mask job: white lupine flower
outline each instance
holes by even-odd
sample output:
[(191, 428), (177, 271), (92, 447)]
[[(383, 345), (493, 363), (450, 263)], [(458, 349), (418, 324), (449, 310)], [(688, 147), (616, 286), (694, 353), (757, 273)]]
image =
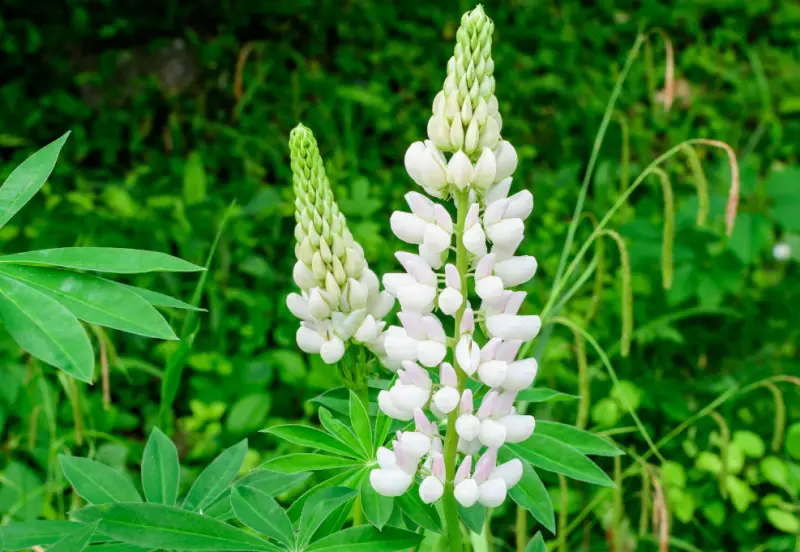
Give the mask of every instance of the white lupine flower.
[(456, 431), (460, 438), (467, 442), (473, 441), (477, 438), (480, 431), (481, 422), (473, 413), (473, 395), (471, 389), (466, 389), (462, 394), (459, 409), (459, 416), (456, 421)]
[(414, 244), (422, 244), (428, 223), (417, 215), (410, 213), (395, 211), (390, 218), (390, 224), (392, 231), (398, 238), (407, 243)]
[(506, 391), (519, 391), (531, 386), (538, 372), (538, 364), (535, 358), (529, 358), (509, 363), (506, 376), (502, 386)]
[(448, 414), (459, 406), (460, 398), (458, 387), (458, 381), (456, 372), (450, 364), (445, 362), (441, 364), (440, 371), (440, 382), (442, 386), (433, 396), (433, 400), (440, 413)]
[(386, 352), (390, 359), (401, 361), (410, 361), (417, 360), (426, 367), (433, 367), (439, 365), (446, 355), (446, 335), (440, 321), (433, 315), (421, 315), (410, 312), (402, 312), (398, 315), (403, 325), (402, 329), (394, 327), (389, 329), (385, 341)]
[(488, 147), (485, 147), (474, 168), (474, 179), (473, 184), (479, 189), (487, 191), (494, 181), (496, 173), (496, 160), (494, 155)]
[(478, 500), (479, 495), (478, 484), (471, 477), (472, 456), (468, 455), (463, 460), (456, 473), (454, 480), (455, 485), (454, 494), (456, 499), (463, 507), (468, 508), (474, 505)]
[(485, 301), (492, 302), (496, 301), (501, 298), (504, 290), (503, 285), (503, 280), (499, 277), (491, 274), (495, 264), (495, 256), (492, 254), (488, 254), (479, 261), (476, 267), (474, 276), (476, 293)]
[(523, 467), (522, 462), (517, 458), (515, 458), (498, 466), (489, 474), (489, 479), (501, 479), (505, 482), (507, 489), (513, 488), (521, 479), (523, 472)]
[(507, 488), (504, 480), (500, 478), (490, 479), (479, 485), (479, 495), (478, 502), (485, 507), (494, 508), (500, 506), (505, 500), (507, 493)]
[(463, 236), (463, 242), (467, 251), (480, 258), (487, 254), (486, 236), (479, 218), (479, 205), (476, 203), (471, 203), (465, 222), (465, 230)]
[(532, 256), (517, 256), (494, 263), (493, 273), (501, 279), (505, 287), (513, 287), (524, 283), (530, 280), (534, 276), (538, 266), (536, 259)]
[(333, 364), (339, 361), (344, 354), (345, 350), (344, 342), (338, 337), (334, 336), (320, 347), (320, 355), (325, 362), (329, 364)]
[(447, 175), (444, 162), (444, 158), (434, 144), (429, 141), (423, 142), (416, 142), (410, 146), (405, 155), (405, 167), (410, 177), (419, 185), (428, 191), (436, 193), (443, 189), (447, 183)]
[(517, 167), (518, 159), (516, 151), (512, 145), (508, 141), (501, 140), (498, 144), (494, 152), (496, 159), (496, 167), (495, 182), (499, 182), (511, 176)]
[(438, 306), (443, 313), (450, 316), (454, 316), (463, 303), (464, 299), (461, 289), (461, 283), (460, 276), (456, 267), (451, 264), (445, 265), (445, 281), (446, 287), (440, 294), (438, 300)]
[(534, 417), (529, 415), (510, 414), (499, 418), (498, 423), (505, 429), (505, 441), (511, 443), (518, 443), (527, 440), (532, 434), (535, 428), (535, 421)]
[(427, 504), (431, 504), (437, 501), (442, 497), (444, 490), (444, 484), (446, 480), (444, 460), (441, 453), (434, 453), (432, 464), (431, 474), (424, 479), (420, 485), (419, 494), (422, 501)]
[(395, 497), (400, 496), (408, 490), (413, 481), (413, 476), (408, 474), (402, 470), (396, 469), (375, 469), (370, 472), (370, 483), (377, 493), (389, 497)]
[(493, 337), (498, 337), (505, 340), (516, 340), (529, 341), (538, 335), (541, 328), (541, 321), (538, 315), (520, 315), (499, 314), (486, 317), (486, 324), (489, 334)]
[(512, 181), (510, 177), (502, 180), (490, 187), (484, 198), (485, 205), (488, 206), (495, 202), (506, 198), (510, 189)]
[(466, 154), (459, 150), (451, 157), (447, 167), (447, 182), (454, 185), (456, 189), (462, 190), (472, 183), (474, 176), (472, 164)]
[(473, 341), (471, 334), (463, 334), (455, 348), (455, 357), (459, 368), (469, 376), (473, 375), (478, 368), (480, 361), (480, 347), (477, 343)]

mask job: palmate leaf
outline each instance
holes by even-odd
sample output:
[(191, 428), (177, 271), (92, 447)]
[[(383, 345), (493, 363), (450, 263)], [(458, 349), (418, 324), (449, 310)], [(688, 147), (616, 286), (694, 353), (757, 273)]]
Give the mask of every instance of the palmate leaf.
[(185, 499), (182, 507), (187, 510), (196, 511), (203, 510), (215, 502), (229, 487), (238, 473), (248, 449), (248, 443), (246, 439), (223, 451), (200, 474), (190, 489)]
[(68, 374), (83, 381), (91, 382), (94, 370), (94, 354), (86, 331), (74, 315), (52, 298), (27, 285), (0, 275), (0, 319), (7, 330), (20, 347), (35, 357), (64, 371)]
[(164, 339), (178, 339), (165, 319), (153, 306), (139, 295), (113, 282), (92, 275), (50, 268), (5, 264), (0, 263), (0, 274), (29, 286), (47, 295), (62, 305), (76, 317), (89, 323), (108, 327), (143, 336)]
[(150, 304), (157, 307), (173, 308), (198, 312), (203, 312), (206, 310), (161, 293), (125, 284), (114, 282), (117, 285), (123, 287), (145, 299)]
[(144, 450), (141, 468), (142, 487), (147, 500), (152, 503), (159, 503), (169, 505), (175, 505), (179, 488), (180, 468), (177, 448), (167, 436), (158, 428), (153, 428)]
[(291, 443), (305, 447), (321, 450), (335, 454), (353, 457), (358, 457), (358, 451), (354, 451), (350, 446), (343, 443), (339, 440), (327, 433), (311, 426), (297, 425), (283, 425), (271, 427), (261, 431), (283, 439)]
[(193, 551), (279, 551), (279, 547), (245, 531), (204, 515), (170, 506), (155, 504), (132, 504), (116, 503), (89, 507), (73, 512), (72, 517), (84, 523), (99, 522), (98, 532), (110, 538), (129, 544), (154, 549)]
[(87, 458), (59, 455), (59, 459), (64, 475), (72, 485), (76, 493), (91, 504), (104, 504), (118, 502), (142, 502), (141, 497), (129, 479), (119, 472), (108, 466)]
[(298, 542), (302, 548), (313, 540), (315, 536), (320, 537), (326, 536), (340, 527), (328, 526), (326, 531), (321, 531), (324, 522), (332, 517), (332, 512), (353, 500), (357, 494), (356, 490), (344, 487), (333, 487), (319, 490), (310, 496), (303, 507), (298, 526)]
[(355, 487), (356, 483), (363, 477), (363, 467), (357, 467), (348, 469), (331, 477), (324, 479), (306, 491), (294, 501), (287, 511), (290, 518), (295, 524), (299, 522), (303, 509), (307, 501), (320, 490), (337, 486), (342, 486)]
[(474, 533), (481, 534), (483, 531), (487, 513), (487, 508), (479, 504), (475, 504), (469, 508), (465, 508), (460, 504), (457, 506), (460, 517), (466, 526)]
[(27, 522), (18, 522), (2, 527), (4, 543), (7, 550), (23, 550), (39, 545), (47, 546), (52, 544), (83, 526), (84, 525), (71, 521), (38, 520)]
[(539, 421), (536, 425), (536, 433), (551, 437), (574, 448), (580, 452), (587, 455), (610, 456), (618, 456), (625, 455), (623, 451), (610, 441), (604, 438), (573, 426), (550, 421)]
[(381, 495), (375, 491), (369, 481), (368, 473), (365, 473), (360, 486), (361, 506), (366, 519), (373, 525), (381, 530), (388, 522), (393, 510), (394, 504), (393, 498)]
[(193, 272), (206, 270), (204, 268), (164, 253), (122, 248), (100, 247), (74, 247), (39, 250), (1, 256), (0, 263), (8, 263), (55, 267), (100, 272), (122, 274), (132, 274), (154, 272)]
[[(509, 490), (509, 495), (515, 503), (529, 511), (534, 518), (552, 533), (555, 533), (555, 516), (551, 498), (545, 486), (532, 466), (527, 462), (523, 460), (523, 472), (520, 481)], [(510, 451), (508, 447), (504, 447), (499, 452), (500, 461), (505, 462), (519, 456)]]
[(593, 462), (578, 450), (551, 437), (534, 433), (529, 439), (522, 443), (508, 445), (509, 449), (523, 460), (529, 462), (535, 466), (551, 472), (560, 473), (570, 478), (606, 487), (615, 487), (614, 482)]
[(48, 552), (80, 552), (86, 548), (97, 529), (99, 522), (83, 525), (74, 531), (66, 535), (48, 548)]
[(291, 474), (303, 472), (352, 467), (362, 465), (364, 461), (356, 459), (315, 453), (298, 453), (277, 457), (269, 460), (263, 464), (264, 468), (278, 473)]
[(395, 498), (396, 505), (401, 509), (403, 513), (415, 523), (425, 529), (440, 534), (444, 533), (440, 515), (433, 505), (423, 503), (419, 495), (419, 485), (416, 484), (402, 495)]
[(41, 189), (54, 168), (60, 152), (70, 133), (68, 132), (59, 138), (30, 156), (18, 166), (14, 170), (5, 181), (0, 189), (0, 229)]
[(251, 487), (236, 485), (231, 492), (231, 504), (236, 517), (245, 525), (256, 531), (283, 543), (288, 548), (292, 548), (295, 542), (294, 532), (292, 524), (287, 515), (274, 498), (267, 493), (255, 489)]
[(325, 407), (320, 407), (318, 413), (319, 418), (322, 425), (328, 432), (350, 448), (354, 452), (363, 450), (356, 436), (351, 429), (341, 422), (333, 417), (333, 416)]
[(390, 552), (415, 548), (421, 541), (424, 535), (393, 527), (386, 527), (382, 531), (370, 526), (359, 526), (346, 529), (317, 541), (307, 548), (307, 552)]
[(537, 532), (525, 548), (525, 552), (547, 552), (545, 541), (540, 532)]
[(369, 457), (373, 449), (372, 442), (372, 432), (369, 417), (366, 409), (363, 403), (354, 392), (350, 391), (349, 402), (349, 412), (351, 425), (357, 437), (365, 455)]
[(531, 389), (525, 389), (519, 392), (516, 400), (521, 401), (535, 403), (553, 401), (575, 400), (579, 397), (563, 393), (555, 390), (544, 388), (533, 388)]

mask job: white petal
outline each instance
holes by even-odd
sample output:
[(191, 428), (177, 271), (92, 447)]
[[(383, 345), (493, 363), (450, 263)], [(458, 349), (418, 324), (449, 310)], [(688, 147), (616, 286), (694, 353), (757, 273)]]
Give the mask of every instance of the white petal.
[(433, 400), (438, 409), (444, 414), (448, 414), (457, 408), (459, 403), (460, 397), (458, 391), (453, 387), (443, 387), (434, 394)]
[(506, 198), (508, 194), (512, 180), (510, 177), (502, 180), (490, 188), (485, 197), (485, 204), (488, 206), (499, 200)]
[(460, 339), (456, 347), (455, 355), (458, 366), (462, 370), (468, 375), (474, 374), (478, 367), (480, 360), (480, 348), (472, 340), (471, 336), (467, 335), (463, 335)]
[(498, 387), (504, 384), (507, 376), (508, 366), (506, 362), (496, 360), (492, 360), (487, 362), (482, 362), (478, 368), (478, 375), (481, 381), (486, 385), (492, 388)]
[(502, 295), (504, 290), (503, 285), (503, 281), (498, 276), (490, 276), (476, 281), (475, 290), (479, 297), (486, 301), (491, 302), (498, 300)]
[(394, 299), (388, 291), (382, 291), (370, 304), (368, 308), (369, 312), (376, 320), (380, 320), (386, 316), (390, 312), (394, 305)]
[(496, 161), (496, 170), (495, 181), (499, 182), (511, 176), (517, 167), (518, 159), (516, 151), (512, 145), (508, 142), (503, 140), (504, 141), (500, 141), (495, 151)]
[(498, 337), (505, 340), (516, 340), (529, 341), (538, 335), (541, 328), (541, 321), (538, 315), (522, 315), (501, 314), (497, 315), (491, 315), (486, 317), (486, 326), (491, 337)]
[(387, 355), (390, 359), (399, 361), (406, 360), (416, 360), (419, 341), (412, 338), (406, 337), (397, 337), (389, 335), (385, 339), (384, 345)]
[(410, 421), (413, 417), (413, 411), (398, 408), (394, 403), (389, 391), (381, 390), (378, 395), (378, 404), (381, 411), (391, 418), (403, 421)]
[(534, 276), (538, 265), (536, 259), (532, 256), (516, 256), (496, 263), (494, 267), (494, 274), (500, 277), (506, 287), (511, 287), (519, 285), (528, 281)]
[(487, 190), (494, 181), (496, 170), (496, 161), (492, 151), (488, 148), (484, 148), (475, 166), (474, 175), (474, 183), (476, 187), (483, 190)]
[(389, 497), (396, 497), (405, 493), (408, 489), (413, 481), (413, 477), (402, 470), (398, 469), (375, 469), (370, 472), (370, 483), (377, 493)]
[(419, 256), (433, 269), (439, 270), (444, 263), (446, 256), (445, 251), (437, 251), (433, 248), (428, 246), (428, 244), (424, 243), (419, 246)]
[(534, 202), (533, 196), (529, 190), (522, 190), (509, 198), (509, 204), (506, 213), (506, 218), (519, 218), (524, 220), (532, 213)]
[(461, 292), (451, 287), (448, 287), (439, 294), (438, 305), (443, 313), (452, 316), (456, 313), (463, 303), (463, 297)]
[(456, 499), (463, 507), (468, 508), (474, 505), (478, 501), (479, 495), (478, 485), (471, 479), (465, 479), (465, 480), (457, 484), (454, 490), (454, 495)]
[(417, 353), (420, 364), (427, 367), (436, 367), (443, 361), (447, 353), (447, 349), (445, 344), (429, 340), (420, 342), (419, 344)]
[(448, 182), (454, 185), (459, 189), (464, 189), (470, 184), (473, 178), (473, 167), (468, 157), (463, 151), (458, 150), (451, 158), (448, 164), (447, 171)]
[(410, 411), (413, 418), (413, 410), (417, 408), (423, 408), (426, 404), (430, 396), (430, 391), (416, 385), (409, 385), (395, 384), (390, 391), (391, 399), (395, 406), (402, 411)]
[(427, 285), (436, 286), (437, 282), (437, 278), (435, 273), (431, 268), (420, 256), (405, 252), (397, 252), (395, 256), (407, 272), (419, 282)]
[(490, 475), (489, 479), (502, 479), (505, 483), (507, 488), (511, 489), (518, 483), (522, 476), (523, 472), (523, 467), (522, 462), (517, 458), (515, 458), (498, 466), (494, 469)]
[(320, 349), (320, 354), (324, 362), (328, 364), (334, 364), (340, 360), (344, 354), (345, 350), (344, 342), (339, 337), (335, 336), (332, 339), (324, 343)]
[(417, 192), (409, 192), (404, 196), (408, 205), (414, 214), (427, 222), (435, 222), (435, 211), (434, 211), (436, 204), (424, 195)]
[(508, 372), (505, 380), (502, 385), (505, 390), (510, 391), (518, 391), (530, 387), (536, 377), (538, 369), (538, 364), (535, 358), (530, 358), (513, 362), (508, 367)]
[(308, 303), (309, 302), (297, 293), (290, 293), (286, 299), (287, 306), (294, 316), (295, 316), (301, 320), (307, 320), (311, 318)]
[(478, 222), (463, 233), (462, 240), (465, 247), (470, 253), (479, 257), (485, 256), (487, 253), (486, 238), (483, 228)]
[(419, 141), (411, 144), (407, 150), (404, 159), (405, 167), (409, 175), (416, 183), (421, 185), (420, 174), (420, 157), (425, 154), (425, 147), (423, 142)]
[(427, 224), (425, 231), (424, 230), (423, 242), (432, 252), (440, 253), (448, 249), (451, 243), (451, 234), (435, 224)]
[(307, 291), (314, 287), (319, 285), (318, 281), (314, 275), (312, 270), (301, 261), (297, 261), (293, 268), (293, 278), (295, 282), (302, 290)]
[(498, 448), (503, 445), (507, 438), (507, 431), (506, 426), (491, 419), (482, 420), (478, 438), (482, 444), (490, 448)]
[(439, 190), (446, 186), (447, 182), (447, 174), (444, 166), (441, 162), (438, 156), (438, 152), (433, 152), (429, 149), (435, 147), (431, 142), (426, 142), (426, 150), (424, 154), (420, 156), (420, 180), (423, 187)]
[(319, 354), (322, 346), (327, 342), (327, 337), (314, 330), (306, 326), (301, 325), (298, 329), (296, 335), (296, 340), (299, 347), (303, 352), (310, 354)]
[(398, 316), (408, 337), (410, 337), (418, 341), (427, 340), (427, 335), (423, 316), (417, 313), (405, 312), (399, 312)]
[(427, 133), (430, 140), (440, 148), (450, 149), (450, 127), (443, 112), (442, 112), (432, 116), (429, 120), (427, 127)]
[(309, 307), (309, 311), (313, 318), (317, 320), (323, 320), (329, 317), (331, 313), (331, 309), (329, 304), (323, 298), (320, 292), (319, 288), (313, 288), (310, 294), (308, 303)]
[(490, 479), (479, 486), (479, 503), (486, 507), (495, 508), (501, 505), (505, 500), (507, 493), (506, 485), (503, 479), (498, 478), (496, 479)]
[(419, 495), (422, 501), (426, 504), (431, 504), (437, 501), (442, 497), (444, 490), (444, 485), (439, 479), (431, 475), (426, 477), (421, 483), (419, 491)]
[(528, 439), (532, 434), (535, 428), (535, 420), (533, 416), (527, 415), (510, 414), (500, 419), (499, 422), (505, 429), (507, 443), (519, 443)]
[(417, 245), (423, 243), (424, 236), (428, 223), (421, 218), (413, 214), (399, 211), (394, 211), (390, 218), (390, 225), (393, 233), (404, 242)]
[(383, 469), (389, 469), (396, 468), (397, 466), (396, 458), (394, 452), (385, 447), (381, 446), (377, 451), (376, 455), (379, 467)]
[(417, 283), (415, 279), (410, 275), (406, 273), (388, 273), (383, 276), (383, 282), (384, 286), (392, 295), (397, 296), (399, 289), (405, 286)]
[(504, 219), (496, 223), (486, 226), (486, 233), (489, 239), (496, 245), (501, 248), (516, 248), (524, 235), (524, 225), (523, 220), (516, 218)]
[(418, 460), (428, 453), (430, 451), (431, 443), (431, 438), (419, 432), (405, 432), (401, 434), (400, 442), (403, 448), (403, 453)]
[(461, 414), (456, 421), (456, 431), (459, 436), (467, 441), (471, 441), (477, 438), (479, 434), (481, 426), (480, 420), (475, 416), (471, 414)]
[(398, 300), (403, 310), (416, 313), (429, 313), (433, 308), (437, 291), (436, 287), (415, 283), (415, 284), (402, 287), (398, 291)]

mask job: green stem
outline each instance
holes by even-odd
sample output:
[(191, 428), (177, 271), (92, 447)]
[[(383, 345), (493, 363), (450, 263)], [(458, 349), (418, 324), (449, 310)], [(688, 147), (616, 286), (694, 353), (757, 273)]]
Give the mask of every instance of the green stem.
[[(450, 552), (463, 552), (462, 539), (457, 505), (454, 494), (454, 477), (456, 469), (458, 436), (455, 429), (458, 413), (457, 408), (448, 415), (446, 436), (444, 446), (444, 459), (447, 477), (443, 499), (443, 508), (444, 512), (447, 538)], [(457, 192), (455, 195), (457, 211), (457, 219), (455, 231), (456, 239), (456, 267), (460, 275), (462, 292), (464, 296), (464, 301), (455, 316), (454, 341), (456, 344), (460, 338), (460, 326), (466, 306), (468, 261), (467, 252), (462, 239), (469, 204), (467, 192)], [(466, 375), (458, 366), (457, 360), (454, 359), (459, 385), (459, 393), (463, 392), (466, 382)]]
[(516, 552), (525, 552), (527, 545), (527, 510), (517, 505), (515, 530), (516, 544)]
[(566, 529), (569, 515), (568, 514), (568, 489), (566, 477), (560, 474), (559, 473), (560, 493), (560, 501), (558, 527), (558, 534), (559, 538), (558, 543), (558, 552), (567, 552), (567, 533)]

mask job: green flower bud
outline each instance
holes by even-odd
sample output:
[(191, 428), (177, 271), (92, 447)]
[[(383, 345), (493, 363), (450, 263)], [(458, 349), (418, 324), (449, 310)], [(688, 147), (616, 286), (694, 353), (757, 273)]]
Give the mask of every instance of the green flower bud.
[(495, 95), (494, 63), (491, 57), (491, 43), (494, 25), (481, 6), (462, 15), (461, 24), (456, 34), (456, 43), (453, 57), (448, 61), (446, 78), (441, 92), (437, 95), (433, 105), (433, 115), (428, 125), (429, 138), (441, 151), (452, 152), (462, 149), (474, 161), (479, 157), (483, 148), (495, 149), (500, 139), (501, 119), (497, 110), (497, 102)]
[[(297, 242), (295, 249), (297, 259), (306, 269), (297, 268), (295, 273), (301, 275), (297, 282), (306, 293), (316, 286), (326, 291), (329, 298), (336, 300), (342, 295), (343, 288), (349, 279), (357, 279), (361, 277), (366, 266), (361, 247), (356, 243), (347, 227), (346, 220), (335, 201), (313, 133), (301, 123), (291, 132), (289, 141), (295, 198), (295, 235)], [(313, 286), (311, 279), (316, 281)]]

